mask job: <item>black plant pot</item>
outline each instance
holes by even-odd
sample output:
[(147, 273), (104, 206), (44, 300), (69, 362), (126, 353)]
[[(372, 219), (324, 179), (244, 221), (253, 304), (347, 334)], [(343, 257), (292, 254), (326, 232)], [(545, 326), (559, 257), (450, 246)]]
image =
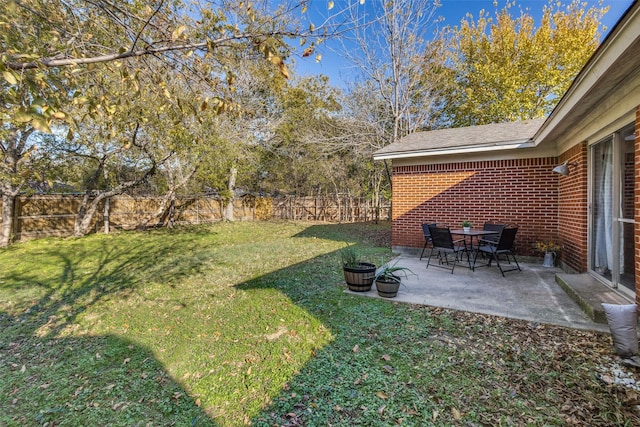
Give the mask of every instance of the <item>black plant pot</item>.
[(360, 262), (356, 267), (350, 267), (344, 266), (343, 268), (345, 280), (348, 286), (349, 290), (357, 292), (366, 292), (370, 290), (372, 286), (375, 277), (376, 267), (374, 264)]
[(385, 278), (380, 277), (375, 280), (376, 288), (379, 296), (386, 298), (391, 298), (396, 297), (402, 280), (398, 277)]

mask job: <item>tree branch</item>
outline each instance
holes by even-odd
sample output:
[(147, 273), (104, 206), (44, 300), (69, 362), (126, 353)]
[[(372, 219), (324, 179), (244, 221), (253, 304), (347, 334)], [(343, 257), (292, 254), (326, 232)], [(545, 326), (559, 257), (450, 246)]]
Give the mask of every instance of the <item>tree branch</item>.
[(7, 62), (6, 67), (19, 71), (38, 68), (43, 65), (48, 68), (62, 66), (66, 66), (108, 62), (117, 60), (182, 50), (198, 49), (209, 48), (210, 49), (230, 41), (247, 39), (247, 40), (265, 37), (279, 36), (288, 37), (305, 37), (305, 33), (287, 32), (268, 32), (270, 33), (250, 34), (252, 33), (235, 35), (197, 43), (191, 43), (151, 48), (140, 49), (135, 51), (129, 51), (121, 53), (82, 58), (75, 58), (55, 59), (54, 57), (42, 58), (40, 60), (29, 62)]

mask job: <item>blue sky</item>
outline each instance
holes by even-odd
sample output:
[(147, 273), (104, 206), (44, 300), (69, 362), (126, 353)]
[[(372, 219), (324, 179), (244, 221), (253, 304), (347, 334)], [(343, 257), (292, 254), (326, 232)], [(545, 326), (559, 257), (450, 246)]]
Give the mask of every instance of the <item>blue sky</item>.
[[(344, 61), (340, 54), (325, 48), (320, 51), (322, 55), (322, 61), (317, 64), (313, 56), (306, 58), (295, 58), (296, 66), (296, 73), (301, 75), (316, 74), (324, 74), (330, 77), (332, 86), (345, 86), (345, 80), (353, 79), (354, 73), (350, 68), (350, 64)], [(493, 16), (496, 10), (500, 10), (504, 8), (507, 0), (497, 0), (497, 8), (492, 0), (441, 0), (442, 6), (437, 9), (437, 15), (444, 17), (443, 25), (456, 26), (469, 12), (475, 20), (483, 9)], [(603, 6), (609, 6), (609, 12), (604, 16), (602, 24), (610, 30), (634, 0), (602, 0)], [(514, 16), (519, 13), (519, 7), (526, 11), (537, 19), (541, 16), (544, 6), (548, 4), (548, 0), (516, 0), (516, 7), (512, 8)], [(321, 15), (326, 14), (328, 0), (312, 0), (309, 9), (309, 19), (321, 22)], [(585, 0), (589, 6), (598, 6), (598, 0)], [(335, 10), (345, 1), (335, 0)], [(365, 0), (367, 2), (382, 0)], [(566, 4), (570, 0), (562, 0)]]

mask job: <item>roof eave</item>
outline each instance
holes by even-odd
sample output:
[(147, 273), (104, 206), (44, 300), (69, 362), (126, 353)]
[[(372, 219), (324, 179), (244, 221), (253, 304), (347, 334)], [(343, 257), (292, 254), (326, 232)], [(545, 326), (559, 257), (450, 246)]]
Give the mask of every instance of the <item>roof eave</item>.
[(519, 141), (514, 141), (507, 143), (500, 143), (478, 146), (453, 147), (436, 149), (405, 151), (399, 151), (374, 154), (373, 157), (374, 160), (386, 160), (410, 158), (436, 156), (474, 153), (485, 152), (493, 152), (501, 150), (507, 150), (529, 148), (536, 147), (531, 139)]

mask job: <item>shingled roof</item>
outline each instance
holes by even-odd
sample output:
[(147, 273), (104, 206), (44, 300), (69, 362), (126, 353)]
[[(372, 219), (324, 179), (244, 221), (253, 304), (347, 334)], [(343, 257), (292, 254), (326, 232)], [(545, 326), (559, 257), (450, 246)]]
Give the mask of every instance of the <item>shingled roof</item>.
[(411, 134), (381, 149), (374, 153), (374, 159), (378, 160), (385, 159), (422, 156), (427, 155), (448, 154), (454, 152), (477, 152), (501, 149), (533, 147), (533, 137), (546, 119), (533, 119), (525, 121), (502, 123), (419, 132)]

